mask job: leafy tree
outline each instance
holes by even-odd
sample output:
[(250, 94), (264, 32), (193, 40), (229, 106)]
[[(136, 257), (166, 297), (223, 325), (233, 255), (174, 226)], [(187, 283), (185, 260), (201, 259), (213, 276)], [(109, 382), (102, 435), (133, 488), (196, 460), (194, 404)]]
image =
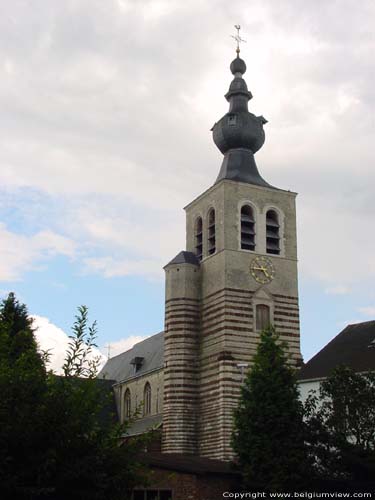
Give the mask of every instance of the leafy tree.
[(311, 393), (305, 404), (306, 421), (308, 430), (308, 439), (311, 455), (314, 459), (314, 466), (320, 477), (325, 478), (333, 478), (360, 481), (373, 480), (375, 474), (375, 373), (357, 374), (348, 367), (340, 366), (322, 383), (318, 393)]
[(91, 327), (88, 323), (88, 308), (85, 306), (80, 306), (72, 329), (74, 334), (70, 336), (70, 341), (63, 369), (65, 377), (80, 377), (95, 378), (97, 374), (100, 361), (100, 357), (92, 357), (93, 347), (97, 347), (96, 343), (97, 331), (97, 324), (95, 320)]
[(63, 369), (65, 377), (51, 377), (49, 381), (51, 404), (55, 409), (53, 413), (53, 428), (59, 429), (59, 441), (54, 447), (56, 458), (49, 472), (53, 483), (59, 493), (59, 498), (99, 499), (124, 498), (129, 490), (141, 479), (136, 455), (139, 450), (140, 442), (129, 443), (125, 446), (118, 446), (126, 430), (128, 423), (120, 425), (111, 420), (111, 415), (103, 410), (110, 407), (113, 396), (111, 384), (97, 378), (98, 359), (92, 357), (92, 350), (96, 345), (96, 323), (88, 324), (88, 311), (85, 306), (81, 306), (75, 319), (72, 335)]
[(44, 426), (47, 392), (47, 376), (42, 355), (38, 352), (33, 330), (32, 321), (29, 317), (26, 306), (18, 302), (12, 292), (0, 305), (0, 487), (4, 493), (17, 492), (20, 496), (33, 493), (36, 487), (35, 478), (39, 473), (38, 467), (45, 459), (45, 450), (43, 442), (45, 431)]
[(129, 490), (143, 479), (136, 457), (140, 446), (138, 441), (119, 446), (127, 424), (119, 425), (108, 409), (113, 406), (113, 395), (110, 381), (96, 379), (97, 361), (92, 355), (92, 349), (95, 345), (96, 324), (89, 326), (87, 308), (83, 306), (78, 310), (64, 367), (64, 376), (60, 377), (46, 371), (45, 357), (38, 352), (31, 320), (24, 305), (20, 304), (11, 293), (0, 307), (0, 433), (0, 491), (2, 498), (94, 499), (125, 499)]
[(273, 328), (268, 328), (261, 333), (260, 342), (250, 370), (242, 387), (239, 405), (234, 414), (234, 432), (232, 436), (232, 442), (246, 487), (266, 491), (284, 491), (295, 490), (304, 483), (307, 465), (307, 457), (304, 441), (304, 431), (302, 406), (298, 398), (298, 392), (293, 369), (289, 366), (283, 346)]

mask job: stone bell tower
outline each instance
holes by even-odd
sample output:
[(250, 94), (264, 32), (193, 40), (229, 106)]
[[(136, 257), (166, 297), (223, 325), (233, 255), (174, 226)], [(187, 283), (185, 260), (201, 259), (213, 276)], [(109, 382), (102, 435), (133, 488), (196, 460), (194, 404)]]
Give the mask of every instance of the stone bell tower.
[(263, 127), (267, 121), (261, 116), (256, 116), (248, 111), (248, 102), (252, 97), (243, 78), (247, 67), (238, 52), (230, 66), (233, 77), (226, 98), (229, 103), (229, 111), (212, 128), (214, 142), (224, 156), (219, 174), (214, 185), (186, 206), (186, 250), (177, 255), (165, 268), (166, 276), (165, 347), (163, 446), (165, 452), (187, 453), (225, 460), (231, 459), (233, 455), (230, 444), (233, 410), (238, 403), (244, 367), (250, 366), (259, 340), (260, 330), (272, 323), (280, 336), (288, 345), (291, 363), (297, 364), (301, 361), (298, 298), (295, 193), (274, 187), (266, 182), (259, 173), (254, 156), (266, 141)]

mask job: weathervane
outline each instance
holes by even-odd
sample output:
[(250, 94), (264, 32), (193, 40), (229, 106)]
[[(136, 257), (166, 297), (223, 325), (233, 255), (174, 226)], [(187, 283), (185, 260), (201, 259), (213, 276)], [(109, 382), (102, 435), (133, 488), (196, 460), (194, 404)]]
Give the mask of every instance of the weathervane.
[(231, 35), (232, 39), (233, 37), (237, 43), (237, 46), (236, 51), (238, 56), (239, 56), (240, 50), (240, 43), (245, 42), (246, 44), (246, 40), (242, 39), (239, 34), (241, 27), (240, 25), (234, 25), (234, 26), (237, 31), (237, 35)]

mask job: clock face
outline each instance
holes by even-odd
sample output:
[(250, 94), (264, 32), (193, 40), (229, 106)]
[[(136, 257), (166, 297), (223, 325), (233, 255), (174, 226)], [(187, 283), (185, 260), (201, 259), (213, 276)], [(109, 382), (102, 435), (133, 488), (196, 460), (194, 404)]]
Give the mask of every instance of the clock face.
[(261, 256), (257, 256), (251, 261), (250, 266), (250, 270), (251, 274), (255, 280), (259, 283), (264, 284), (271, 282), (275, 275), (275, 270), (271, 260), (269, 258)]

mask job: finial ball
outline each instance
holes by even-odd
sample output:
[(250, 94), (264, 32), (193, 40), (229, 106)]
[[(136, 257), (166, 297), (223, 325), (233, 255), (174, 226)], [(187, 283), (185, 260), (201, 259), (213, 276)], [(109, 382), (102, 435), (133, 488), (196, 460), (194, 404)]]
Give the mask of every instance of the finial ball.
[(244, 74), (246, 71), (246, 65), (244, 61), (239, 57), (238, 57), (232, 61), (230, 66), (230, 70), (234, 76), (237, 72), (238, 73)]

